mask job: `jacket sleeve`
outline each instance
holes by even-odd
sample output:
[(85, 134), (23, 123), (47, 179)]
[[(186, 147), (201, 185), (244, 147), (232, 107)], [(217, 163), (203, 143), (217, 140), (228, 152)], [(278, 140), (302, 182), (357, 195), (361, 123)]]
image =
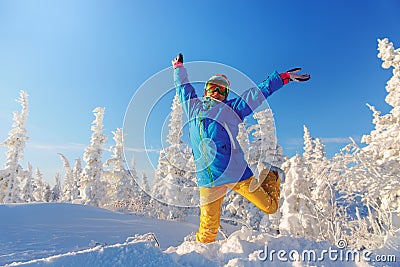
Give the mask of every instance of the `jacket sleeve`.
[(186, 69), (182, 66), (174, 69), (174, 82), (176, 90), (176, 92), (178, 96), (183, 109), (189, 118), (192, 116), (193, 110), (193, 106), (200, 101), (199, 100), (195, 91), (194, 87), (189, 83), (188, 76)]
[(271, 94), (279, 89), (283, 86), (283, 82), (278, 72), (275, 71), (265, 80), (256, 87), (251, 88), (245, 91), (240, 97), (233, 99), (230, 105), (233, 110), (237, 113), (242, 120), (247, 116), (251, 114), (257, 107), (261, 105), (264, 99), (268, 98)]

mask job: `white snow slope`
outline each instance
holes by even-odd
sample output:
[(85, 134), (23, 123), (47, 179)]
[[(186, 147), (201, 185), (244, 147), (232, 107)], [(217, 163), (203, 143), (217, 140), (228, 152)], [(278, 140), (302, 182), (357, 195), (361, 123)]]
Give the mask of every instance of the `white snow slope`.
[[(243, 228), (231, 234), (228, 240), (222, 240), (209, 244), (203, 244), (193, 241), (183, 241), (185, 236), (192, 235), (197, 229), (197, 222), (171, 222), (113, 212), (88, 206), (59, 203), (43, 203), (39, 204), (20, 204), (0, 205), (0, 266), (209, 266), (264, 266), (268, 265), (279, 266), (367, 266), (371, 265), (384, 266), (400, 266), (400, 234), (390, 238), (384, 247), (370, 252), (366, 251), (356, 252), (332, 246), (327, 242), (318, 242), (299, 238), (283, 236), (275, 237), (265, 233), (259, 233)], [(157, 242), (145, 233), (154, 233), (161, 246), (157, 247)]]

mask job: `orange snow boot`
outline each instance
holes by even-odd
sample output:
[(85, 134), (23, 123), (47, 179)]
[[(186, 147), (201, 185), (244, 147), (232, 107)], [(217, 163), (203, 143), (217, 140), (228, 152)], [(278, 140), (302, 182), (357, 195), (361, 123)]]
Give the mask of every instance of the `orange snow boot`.
[[(264, 180), (261, 185), (261, 188), (267, 193), (272, 196), (276, 199), (279, 199), (280, 195), (280, 182), (281, 180), (278, 174), (278, 171), (274, 170), (266, 170), (264, 171), (268, 171)], [(260, 176), (263, 175), (263, 170), (260, 175)]]

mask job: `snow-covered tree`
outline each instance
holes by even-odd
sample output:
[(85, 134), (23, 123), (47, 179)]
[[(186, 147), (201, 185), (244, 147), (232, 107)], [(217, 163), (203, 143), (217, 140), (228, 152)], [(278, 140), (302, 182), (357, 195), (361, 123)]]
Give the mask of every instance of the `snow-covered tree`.
[(374, 180), (376, 185), (371, 187), (380, 190), (376, 192), (380, 198), (381, 208), (384, 208), (395, 211), (400, 220), (400, 181), (399, 179), (400, 175), (399, 171), (400, 161), (400, 48), (395, 49), (392, 43), (386, 38), (378, 41), (378, 57), (382, 59), (382, 67), (386, 69), (393, 67), (393, 75), (387, 83), (386, 90), (388, 93), (385, 100), (392, 108), (388, 114), (382, 115), (374, 106), (368, 105), (373, 112), (373, 122), (375, 129), (368, 135), (363, 136), (362, 141), (368, 145), (362, 149), (377, 164), (373, 168), (373, 172), (370, 176), (377, 176)]
[(26, 92), (21, 90), (20, 93), (20, 98), (16, 101), (21, 104), (22, 109), (20, 113), (16, 112), (13, 113), (13, 128), (9, 133), (8, 138), (0, 144), (9, 148), (6, 154), (6, 162), (4, 168), (0, 173), (0, 202), (11, 203), (20, 202), (20, 181), (22, 180), (23, 170), (19, 163), (23, 159), (25, 144), (28, 139), (26, 128), (26, 121), (28, 114), (28, 96)]
[(325, 154), (326, 156), (325, 150), (325, 146), (322, 142), (320, 138), (316, 138), (315, 141), (315, 146), (314, 151), (315, 159), (316, 161), (320, 161), (324, 159), (325, 159)]
[(28, 163), (28, 169), (26, 172), (25, 179), (22, 181), (21, 186), (21, 201), (29, 203), (35, 201), (35, 199), (33, 195), (33, 187), (34, 181), (32, 176), (33, 172), (32, 173), (32, 168), (31, 164)]
[(150, 190), (150, 187), (147, 175), (143, 172), (142, 171), (141, 179), (142, 177), (142, 182), (140, 183), (144, 186), (142, 186), (145, 192), (150, 192), (151, 188)]
[(348, 241), (349, 247), (356, 248), (375, 248), (382, 245), (387, 235), (393, 232), (392, 216), (394, 215), (389, 207), (382, 205), (384, 197), (395, 188), (400, 188), (400, 181), (388, 173), (382, 165), (373, 160), (371, 154), (363, 150), (354, 142), (347, 146), (331, 160), (331, 169), (333, 173), (329, 175), (331, 180), (335, 181), (335, 186), (336, 204), (334, 208), (335, 216), (334, 229), (336, 235)]
[(149, 193), (151, 190), (148, 180), (147, 176), (144, 171), (143, 173), (142, 171), (140, 178), (141, 176), (141, 180), (140, 184), (142, 185), (142, 189), (145, 189), (139, 191), (139, 195), (142, 202), (141, 213), (142, 214), (146, 216), (155, 217), (161, 219), (166, 219), (167, 217), (168, 212), (166, 210), (166, 206), (161, 203), (151, 196)]
[(381, 116), (379, 111), (377, 111), (375, 107), (368, 104), (369, 108), (373, 111), (373, 122), (376, 128), (368, 135), (364, 135), (361, 141), (369, 145), (363, 150), (368, 150), (380, 164), (385, 164), (387, 169), (391, 169), (394, 173), (398, 172), (398, 168), (400, 161), (400, 77), (400, 48), (394, 49), (393, 43), (389, 43), (387, 38), (378, 41), (378, 48), (379, 52), (378, 57), (383, 60), (382, 67), (387, 68), (393, 67), (393, 75), (387, 83), (386, 88), (388, 94), (385, 99), (388, 104), (393, 107), (389, 113)]
[(78, 190), (76, 182), (74, 178), (72, 168), (71, 170), (70, 164), (68, 160), (63, 154), (59, 153), (60, 156), (63, 162), (63, 163), (65, 170), (64, 180), (63, 193), (63, 199), (61, 199), (65, 202), (71, 202), (76, 199), (78, 198)]
[(35, 173), (35, 177), (33, 185), (33, 195), (34, 197), (36, 202), (42, 202), (44, 201), (45, 189), (45, 185), (43, 181), (43, 175), (39, 169), (40, 168), (37, 168)]
[[(280, 228), (288, 234), (300, 235), (315, 239), (326, 239), (334, 243), (340, 238), (347, 240), (348, 246), (352, 248), (376, 248), (383, 244), (387, 236), (394, 232), (400, 225), (396, 226), (395, 221), (399, 220), (400, 186), (399, 174), (400, 154), (399, 138), (400, 134), (400, 49), (395, 50), (388, 39), (378, 41), (379, 57), (383, 59), (383, 68), (394, 67), (393, 76), (385, 87), (389, 94), (386, 98), (387, 103), (393, 107), (390, 113), (382, 116), (376, 108), (368, 104), (373, 113), (373, 122), (376, 128), (369, 134), (363, 136), (362, 141), (368, 145), (360, 149), (354, 140), (331, 159), (326, 159), (323, 145), (319, 139), (312, 138), (306, 126), (304, 135), (305, 151), (302, 158), (298, 156), (297, 171), (293, 166), (295, 158), (284, 164), (287, 175), (287, 181), (283, 191), (284, 202), (282, 206), (283, 213)], [(292, 207), (299, 206), (299, 199), (306, 199), (310, 205), (306, 210), (311, 216), (301, 216), (309, 219), (309, 223), (304, 224), (302, 219), (295, 215), (302, 213)], [(303, 182), (293, 187), (293, 179), (297, 176), (302, 178)], [(288, 169), (285, 165), (291, 165)]]
[(226, 195), (224, 201), (222, 205), (222, 217), (221, 215), (222, 220), (230, 224), (237, 225), (245, 225), (248, 227), (254, 227), (254, 229), (258, 229), (257, 223), (253, 219), (258, 218), (258, 213), (253, 208), (254, 206), (246, 199), (232, 190), (229, 190)]
[(56, 173), (55, 178), (55, 184), (51, 190), (51, 198), (50, 202), (59, 202), (62, 198), (62, 190), (61, 179), (61, 175), (58, 173)]
[(95, 206), (101, 206), (102, 204), (105, 193), (105, 189), (101, 177), (102, 177), (103, 169), (102, 159), (101, 159), (103, 152), (103, 147), (106, 141), (107, 137), (103, 134), (103, 130), (104, 108), (98, 107), (93, 110), (94, 116), (95, 114), (95, 119), (92, 124), (91, 129), (92, 130), (91, 143), (85, 150), (83, 158), (86, 164), (81, 177), (80, 186), (80, 195), (82, 199), (83, 204)]
[(286, 181), (283, 188), (281, 196), (282, 205), (280, 211), (282, 215), (280, 220), (279, 231), (318, 240), (327, 240), (334, 241), (334, 225), (335, 196), (333, 186), (334, 182), (331, 178), (336, 174), (332, 169), (330, 163), (325, 157), (325, 153), (324, 146), (319, 138), (312, 137), (308, 128), (304, 125), (304, 151), (303, 156), (297, 155), (283, 164), (286, 175)]
[[(321, 240), (328, 240), (335, 244), (337, 240), (335, 225), (336, 220), (335, 216), (336, 204), (336, 197), (334, 189), (337, 173), (332, 168), (332, 163), (325, 158), (322, 153), (320, 158), (316, 157), (311, 166), (307, 168), (308, 172), (307, 176), (311, 177), (310, 180), (312, 183), (311, 199), (315, 210), (315, 215), (318, 219), (318, 224), (321, 230), (320, 234), (314, 238), (316, 239)], [(323, 143), (316, 142), (316, 147)]]
[(247, 119), (245, 118), (243, 122), (238, 125), (238, 133), (237, 137), (236, 137), (240, 146), (243, 151), (245, 156), (245, 160), (248, 161), (249, 159), (249, 148), (250, 144), (249, 135), (247, 128)]
[(183, 124), (182, 126), (183, 116), (183, 110), (179, 100), (177, 93), (174, 97), (171, 109), (169, 127), (169, 133), (167, 137), (167, 142), (171, 145), (181, 144), (183, 143), (182, 138), (183, 134), (182, 130)]
[(77, 188), (76, 193), (77, 195), (75, 199), (79, 199), (81, 198), (80, 193), (80, 189), (82, 173), (83, 172), (81, 158), (77, 158), (75, 161), (75, 166), (74, 164), (73, 172), (74, 184), (75, 184)]
[[(325, 153), (325, 147), (320, 138), (316, 138), (312, 137), (308, 128), (305, 125), (303, 126), (304, 130), (304, 134), (303, 138), (304, 142), (304, 149), (303, 158), (305, 162), (305, 163), (308, 167), (308, 171), (311, 175), (311, 176), (316, 173), (313, 170), (313, 168), (320, 168), (319, 164), (324, 161), (326, 160)], [(311, 180), (313, 180), (312, 177)]]
[(361, 200), (365, 212), (362, 212), (359, 206), (355, 212), (358, 222), (357, 226), (350, 227), (353, 241), (356, 247), (376, 247), (382, 245), (386, 236), (396, 229), (392, 221), (400, 218), (400, 184), (399, 175), (400, 153), (400, 49), (395, 49), (392, 43), (386, 38), (378, 41), (378, 57), (382, 59), (382, 68), (393, 68), (393, 75), (386, 85), (387, 95), (385, 100), (392, 108), (388, 114), (382, 115), (374, 106), (367, 104), (373, 113), (373, 123), (376, 127), (369, 134), (363, 136), (362, 141), (368, 145), (363, 148), (359, 148), (354, 141), (347, 148), (348, 153), (342, 156), (343, 165), (346, 166), (338, 182), (338, 188), (343, 192), (354, 192), (351, 200)]
[(111, 158), (106, 161), (104, 165), (107, 166), (113, 166), (113, 170), (118, 172), (119, 171), (125, 171), (125, 164), (123, 150), (123, 144), (124, 136), (123, 132), (121, 128), (117, 128), (117, 130), (112, 132), (113, 134), (113, 138), (115, 142), (115, 145), (110, 147), (110, 151), (113, 153)]
[(321, 186), (322, 184), (326, 184), (325, 178), (322, 174), (326, 168), (328, 164), (325, 157), (325, 152), (324, 145), (321, 141), (321, 139), (312, 137), (308, 128), (304, 124), (303, 129), (304, 127), (304, 151), (303, 155), (304, 167), (305, 167), (304, 172), (306, 176), (306, 179), (310, 181), (310, 185), (312, 190), (314, 190), (316, 185)]
[[(157, 169), (155, 175), (155, 181), (153, 185), (151, 195), (156, 199), (165, 204), (171, 204), (174, 206), (165, 207), (166, 212), (168, 213), (167, 217), (176, 220), (182, 220), (188, 210), (185, 208), (180, 208), (174, 205), (183, 206), (193, 206), (198, 200), (197, 188), (194, 179), (194, 161), (189, 161), (193, 156), (182, 140), (182, 120), (183, 111), (177, 95), (175, 95), (171, 109), (172, 110), (169, 125), (169, 132), (167, 138), (168, 147), (161, 149)], [(190, 169), (187, 164), (191, 162), (193, 165)]]
[(52, 200), (52, 191), (50, 186), (49, 183), (45, 182), (44, 183), (43, 189), (44, 187), (43, 195), (42, 197), (44, 202), (51, 202)]
[(306, 161), (310, 161), (314, 160), (315, 141), (311, 136), (308, 128), (305, 125), (303, 126), (304, 132), (303, 138), (304, 142), (304, 151), (303, 156)]
[(132, 165), (130, 171), (126, 170), (123, 151), (123, 143), (124, 137), (122, 129), (118, 128), (113, 134), (113, 138), (116, 144), (110, 147), (112, 154), (111, 158), (105, 162), (104, 166), (112, 168), (104, 173), (107, 183), (107, 200), (105, 204), (105, 207), (116, 209), (120, 211), (129, 211), (139, 213), (143, 209), (141, 200), (138, 192), (139, 188), (135, 181), (136, 177), (136, 168), (134, 162)]
[(300, 236), (313, 239), (320, 233), (320, 229), (318, 219), (315, 214), (316, 214), (315, 208), (311, 199), (310, 182), (305, 176), (306, 176), (303, 159), (301, 156), (296, 155), (282, 165), (282, 167), (286, 174), (286, 180), (285, 185), (281, 193), (283, 197), (283, 202), (281, 208), (282, 216), (279, 227), (280, 232), (289, 235)]
[(303, 137), (304, 143), (304, 150), (303, 157), (307, 164), (311, 164), (320, 162), (326, 159), (325, 154), (325, 147), (320, 138), (316, 138), (312, 137), (308, 128), (304, 125), (303, 127), (304, 129), (304, 133)]
[(279, 167), (283, 163), (282, 152), (282, 148), (277, 144), (277, 140), (272, 110), (268, 108), (267, 109), (254, 113), (253, 117), (257, 120), (257, 124), (251, 125), (248, 129), (248, 131), (253, 137), (250, 142), (249, 151), (249, 165), (255, 165), (259, 162), (267, 162), (272, 165)]

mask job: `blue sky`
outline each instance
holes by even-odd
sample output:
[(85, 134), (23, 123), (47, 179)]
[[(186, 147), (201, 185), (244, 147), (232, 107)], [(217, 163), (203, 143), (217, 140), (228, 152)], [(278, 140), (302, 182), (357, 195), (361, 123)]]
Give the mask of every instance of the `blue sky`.
[[(21, 89), (29, 93), (30, 112), (27, 124), (29, 138), (24, 159), (43, 172), (47, 180), (52, 180), (55, 171), (64, 172), (58, 153), (64, 153), (71, 161), (82, 156), (84, 147), (90, 143), (90, 125), (94, 117), (91, 111), (97, 106), (105, 107), (105, 133), (110, 136), (107, 147), (113, 143), (111, 131), (122, 126), (126, 108), (136, 89), (153, 74), (170, 66), (170, 60), (181, 51), (187, 61), (215, 61), (236, 68), (258, 83), (274, 70), (283, 71), (299, 65), (313, 76), (307, 84), (290, 84), (267, 99), (274, 113), (279, 143), (289, 157), (302, 151), (303, 124), (308, 125), (312, 136), (324, 139), (328, 156), (331, 156), (347, 143), (349, 135), (359, 141), (362, 135), (370, 132), (373, 126), (371, 113), (365, 104), (371, 103), (384, 113), (391, 109), (384, 101), (386, 81), (391, 77), (391, 70), (383, 70), (377, 54), (377, 39), (386, 37), (400, 48), (400, 2), (396, 0), (374, 1), (284, 1), (189, 1), (106, 1), (102, 0), (90, 1), (20, 1), (2, 0), (0, 7), (0, 141), (7, 137), (12, 124), (12, 112), (21, 110), (19, 104), (15, 102)], [(5, 163), (5, 149), (0, 147), (0, 165)]]

